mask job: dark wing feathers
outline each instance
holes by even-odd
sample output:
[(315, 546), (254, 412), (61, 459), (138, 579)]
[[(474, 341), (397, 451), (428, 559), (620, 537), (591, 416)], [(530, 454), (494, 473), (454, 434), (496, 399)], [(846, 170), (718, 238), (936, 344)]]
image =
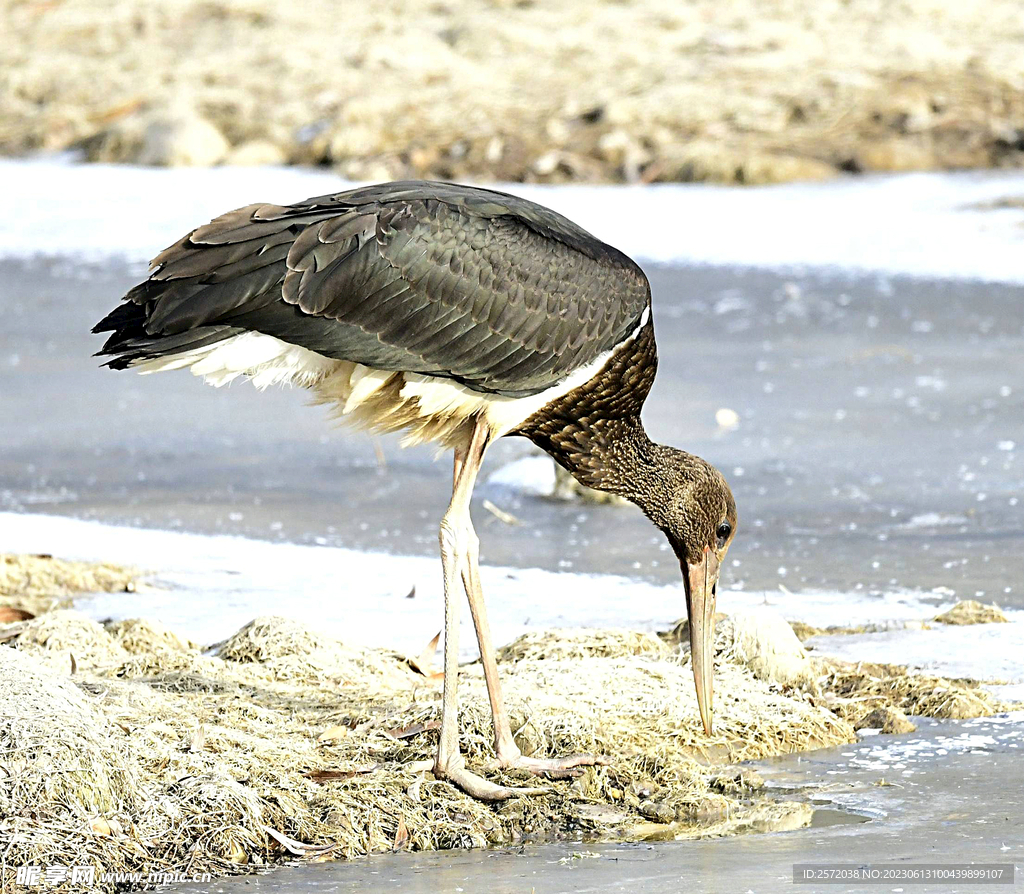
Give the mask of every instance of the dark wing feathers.
[(352, 360), (379, 368), (427, 373), (452, 378), (478, 390), (511, 395), (536, 394), (628, 337), (649, 302), (649, 286), (641, 270), (629, 259), (554, 212), (530, 202), (493, 191), (442, 183), (398, 182), (308, 199), (293, 206), (251, 205), (222, 215), (169, 247), (154, 259), (150, 278), (129, 292), (125, 302), (98, 324), (95, 331), (113, 331), (101, 353), (116, 355), (109, 365), (120, 368), (135, 361), (199, 347), (247, 330), (261, 331), (333, 358)]

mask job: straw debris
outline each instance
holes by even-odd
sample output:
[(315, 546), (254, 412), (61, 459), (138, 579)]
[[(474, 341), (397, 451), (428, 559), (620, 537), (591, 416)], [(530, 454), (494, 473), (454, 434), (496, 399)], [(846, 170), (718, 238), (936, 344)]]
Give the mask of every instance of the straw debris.
[(107, 563), (81, 562), (59, 559), (47, 554), (0, 554), (0, 606), (9, 606), (36, 615), (69, 601), (69, 597), (79, 593), (133, 591), (138, 572), (133, 569)]
[(936, 616), (933, 621), (949, 625), (968, 625), (992, 623), (1008, 623), (1009, 619), (996, 605), (981, 603), (975, 600), (965, 600), (957, 603), (947, 611)]
[[(716, 732), (705, 737), (698, 716), (687, 646), (674, 647), (656, 636), (624, 630), (530, 632), (503, 649), (500, 667), (518, 744), (529, 755), (600, 752), (611, 760), (571, 778), (547, 780), (548, 794), (491, 805), (478, 802), (429, 773), (440, 719), (441, 688), (393, 652), (351, 647), (287, 618), (258, 618), (207, 652), (156, 623), (137, 619), (103, 625), (63, 609), (32, 620), (0, 652), (0, 846), (7, 868), (27, 863), (93, 864), (100, 870), (152, 867), (231, 874), (296, 856), (341, 858), (391, 850), (483, 846), (580, 834), (605, 839), (657, 840), (796, 828), (810, 823), (810, 804), (774, 801), (761, 779), (738, 762), (854, 741), (854, 724), (876, 707), (942, 716), (973, 716), (1000, 708), (991, 696), (965, 682), (908, 676), (902, 668), (807, 660), (822, 689), (756, 676), (724, 632), (737, 624), (720, 624), (716, 681)], [(462, 746), (469, 766), (507, 784), (537, 784), (528, 777), (486, 769), (494, 753), (482, 668), (476, 663), (463, 667), (460, 680)]]

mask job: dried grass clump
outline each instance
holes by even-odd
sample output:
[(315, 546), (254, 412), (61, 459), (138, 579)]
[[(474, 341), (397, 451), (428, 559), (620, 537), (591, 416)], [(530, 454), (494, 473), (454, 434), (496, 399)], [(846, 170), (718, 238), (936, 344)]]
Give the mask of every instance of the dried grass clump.
[(591, 657), (611, 658), (642, 655), (666, 657), (672, 650), (654, 634), (621, 629), (588, 630), (555, 628), (525, 634), (498, 650), (499, 660), (514, 662), (526, 659), (537, 660), (549, 659), (568, 660)]
[(218, 647), (217, 652), (221, 658), (238, 662), (263, 663), (283, 657), (309, 655), (322, 649), (327, 640), (306, 626), (286, 618), (273, 616), (259, 617), (247, 624)]
[(372, 685), (387, 688), (402, 688), (407, 685), (408, 671), (393, 653), (350, 646), (319, 634), (299, 622), (276, 616), (265, 616), (253, 620), (216, 648), (217, 656), (228, 661), (258, 664), (277, 679), (321, 683)]
[(72, 667), (95, 668), (119, 667), (128, 657), (128, 653), (99, 623), (73, 610), (61, 609), (43, 614), (25, 623), (22, 631), (15, 641), (17, 648), (41, 658), (48, 664), (68, 669)]
[(910, 672), (903, 666), (862, 662), (852, 663), (828, 659), (819, 659), (824, 674), (823, 687), (834, 709), (844, 718), (855, 721), (874, 707), (894, 707), (909, 715), (926, 716), (944, 719), (964, 719), (991, 715), (1007, 709), (1006, 705), (973, 680), (949, 679)]
[[(134, 620), (104, 628), (70, 612), (57, 612), (0, 650), (0, 683), (6, 719), (0, 752), (0, 785), (6, 785), (0, 832), (7, 867), (27, 862), (80, 863), (82, 853), (104, 869), (152, 868), (237, 871), (323, 846), (336, 858), (385, 851), (397, 846), (418, 849), (484, 845), (575, 833), (641, 839), (725, 834), (763, 828), (789, 828), (809, 822), (808, 806), (774, 803), (752, 787), (728, 789), (721, 784), (724, 763), (853, 740), (851, 725), (804, 697), (792, 698), (738, 666), (721, 663), (716, 683), (718, 729), (710, 739), (701, 730), (687, 657), (647, 635), (613, 631), (531, 634), (509, 647), (502, 671), (520, 748), (537, 755), (594, 750), (610, 757), (609, 766), (589, 768), (576, 778), (545, 781), (549, 794), (492, 805), (478, 802), (429, 773), (440, 715), (440, 688), (392, 653), (351, 648), (285, 619), (258, 618), (207, 656), (158, 626)], [(463, 747), (470, 767), (513, 785), (537, 780), (485, 769), (493, 754), (489, 711), (480, 667), (464, 667), (460, 686)], [(47, 755), (45, 763), (26, 761), (24, 740), (11, 740), (40, 698), (63, 699), (34, 720), (31, 753)], [(83, 655), (73, 676), (61, 661), (69, 645)], [(86, 786), (61, 769), (95, 768)]]
[(59, 559), (47, 554), (32, 555), (0, 554), (0, 605), (22, 609), (33, 615), (39, 614), (65, 601), (73, 594), (91, 592), (119, 592), (133, 589), (138, 572), (133, 569), (106, 563), (80, 562)]
[(118, 676), (127, 678), (155, 674), (165, 677), (181, 672), (190, 673), (198, 659), (200, 650), (197, 644), (189, 640), (184, 640), (160, 623), (137, 618), (107, 623), (105, 629), (112, 641), (127, 653), (117, 671)]
[(197, 644), (187, 639), (183, 640), (162, 623), (139, 618), (133, 618), (106, 624), (106, 631), (129, 653), (136, 654), (194, 651), (198, 650)]
[(996, 605), (983, 604), (975, 600), (965, 600), (957, 603), (947, 611), (936, 616), (933, 620), (937, 622), (949, 625), (968, 625), (992, 623), (1008, 623), (1009, 619)]
[[(0, 645), (0, 850), (5, 868), (34, 863), (89, 864), (118, 867), (126, 862), (137, 847), (122, 831), (131, 826), (130, 817), (141, 816), (145, 809), (138, 767), (130, 754), (131, 747), (125, 733), (105, 717), (101, 707), (68, 677), (27, 654)], [(10, 878), (0, 878), (0, 886), (6, 891)]]
[(19, 812), (15, 807), (35, 800), (43, 808), (51, 801), (72, 810), (78, 809), (94, 813), (108, 812), (120, 804), (121, 793), (136, 782), (130, 764), (121, 759), (120, 749), (109, 749), (105, 740), (111, 737), (117, 740), (116, 732), (88, 698), (69, 678), (14, 649), (2, 648), (0, 652), (0, 743), (8, 772), (0, 776), (7, 784), (3, 790), (4, 806), (0, 815), (6, 817)]

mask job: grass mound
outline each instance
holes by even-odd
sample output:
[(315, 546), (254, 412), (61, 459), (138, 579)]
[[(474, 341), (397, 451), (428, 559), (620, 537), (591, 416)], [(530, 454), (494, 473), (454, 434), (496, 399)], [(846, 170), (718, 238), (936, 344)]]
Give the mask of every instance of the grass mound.
[[(0, 839), (8, 867), (45, 860), (70, 864), (90, 860), (103, 870), (151, 867), (222, 871), (238, 870), (325, 845), (336, 858), (400, 848), (439, 848), (503, 843), (576, 833), (635, 839), (724, 834), (746, 829), (787, 827), (808, 822), (807, 805), (775, 803), (754, 789), (719, 785), (722, 763), (852, 740), (853, 729), (831, 712), (785, 694), (741, 666), (726, 664), (718, 669), (719, 729), (710, 740), (701, 731), (687, 656), (651, 636), (623, 631), (561, 631), (525, 636), (506, 648), (502, 668), (519, 746), (532, 755), (594, 750), (610, 756), (611, 764), (546, 784), (550, 793), (493, 806), (475, 801), (425, 770), (436, 745), (441, 689), (394, 653), (349, 647), (285, 618), (257, 618), (208, 654), (151, 621), (123, 621), (104, 627), (73, 611), (57, 611), (33, 620), (0, 652), (4, 707), (0, 759), (3, 817)], [(490, 719), (480, 667), (463, 667), (461, 690), (463, 745), (470, 767), (484, 769), (492, 756)]]
[(951, 608), (935, 617), (934, 621), (949, 625), (968, 625), (992, 623), (1008, 623), (1009, 619), (996, 605), (984, 604), (974, 600), (965, 600), (957, 603)]
[[(258, 618), (206, 653), (155, 622), (133, 620), (101, 625), (73, 611), (57, 611), (26, 622), (0, 651), (0, 842), (5, 865), (94, 863), (98, 870), (167, 869), (237, 873), (296, 855), (341, 858), (400, 848), (429, 849), (490, 845), (573, 835), (638, 841), (804, 827), (813, 812), (808, 804), (774, 801), (740, 761), (853, 741), (854, 724), (876, 707), (937, 716), (974, 716), (999, 709), (997, 701), (967, 683), (909, 676), (900, 668), (807, 659), (817, 675), (793, 685), (754, 670), (734, 637), (719, 636), (716, 681), (716, 732), (707, 738), (699, 722), (688, 649), (633, 631), (552, 631), (527, 634), (502, 650), (501, 671), (518, 743), (526, 754), (604, 753), (610, 764), (586, 769), (578, 777), (546, 781), (547, 794), (491, 805), (478, 802), (429, 773), (441, 711), (441, 687), (394, 652), (351, 647), (285, 618)], [(470, 663), (460, 677), (462, 745), (469, 767), (511, 785), (535, 780), (487, 769), (493, 738), (481, 668)], [(758, 622), (759, 638), (775, 628)], [(779, 653), (769, 642), (761, 654)]]
[(896, 708), (906, 714), (944, 719), (964, 719), (991, 715), (1006, 709), (1006, 705), (974, 681), (949, 679), (922, 674), (910, 673), (903, 666), (862, 662), (854, 663), (823, 659), (824, 687), (839, 715), (847, 719), (855, 720), (874, 708)]
[[(47, 554), (0, 554), (0, 608), (14, 609), (33, 616), (65, 603), (75, 593), (133, 591), (138, 571), (109, 563), (79, 562), (59, 559)], [(19, 620), (13, 616), (1, 620)]]

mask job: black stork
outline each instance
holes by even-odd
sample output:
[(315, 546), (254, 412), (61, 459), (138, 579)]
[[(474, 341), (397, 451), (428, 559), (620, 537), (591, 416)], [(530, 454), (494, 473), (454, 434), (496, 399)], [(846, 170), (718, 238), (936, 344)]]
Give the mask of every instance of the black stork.
[(498, 800), (534, 790), (500, 786), (466, 769), (459, 745), (457, 688), (460, 581), (469, 599), (493, 716), (497, 766), (557, 775), (604, 759), (591, 754), (545, 759), (523, 756), (515, 743), (503, 700), (478, 571), (478, 543), (469, 512), (472, 491), (488, 444), (505, 435), (525, 435), (585, 485), (623, 496), (635, 503), (666, 536), (682, 567), (699, 712), (706, 732), (712, 732), (713, 618), (720, 565), (736, 531), (736, 504), (722, 473), (697, 456), (651, 441), (639, 417), (655, 376), (657, 360), (648, 281), (637, 263), (552, 210), (503, 192), (446, 183), (409, 181), (364, 187), (288, 205), (254, 204), (225, 214), (183, 237), (154, 258), (148, 276), (93, 331), (112, 333), (100, 351), (111, 368), (151, 372), (185, 367), (218, 386), (244, 374), (260, 388), (276, 382), (302, 384), (349, 421), (380, 432), (406, 430), (404, 443), (432, 442), (454, 450), (453, 496), (439, 528), (445, 599), (444, 682), (441, 732), (433, 772), (478, 798)]

